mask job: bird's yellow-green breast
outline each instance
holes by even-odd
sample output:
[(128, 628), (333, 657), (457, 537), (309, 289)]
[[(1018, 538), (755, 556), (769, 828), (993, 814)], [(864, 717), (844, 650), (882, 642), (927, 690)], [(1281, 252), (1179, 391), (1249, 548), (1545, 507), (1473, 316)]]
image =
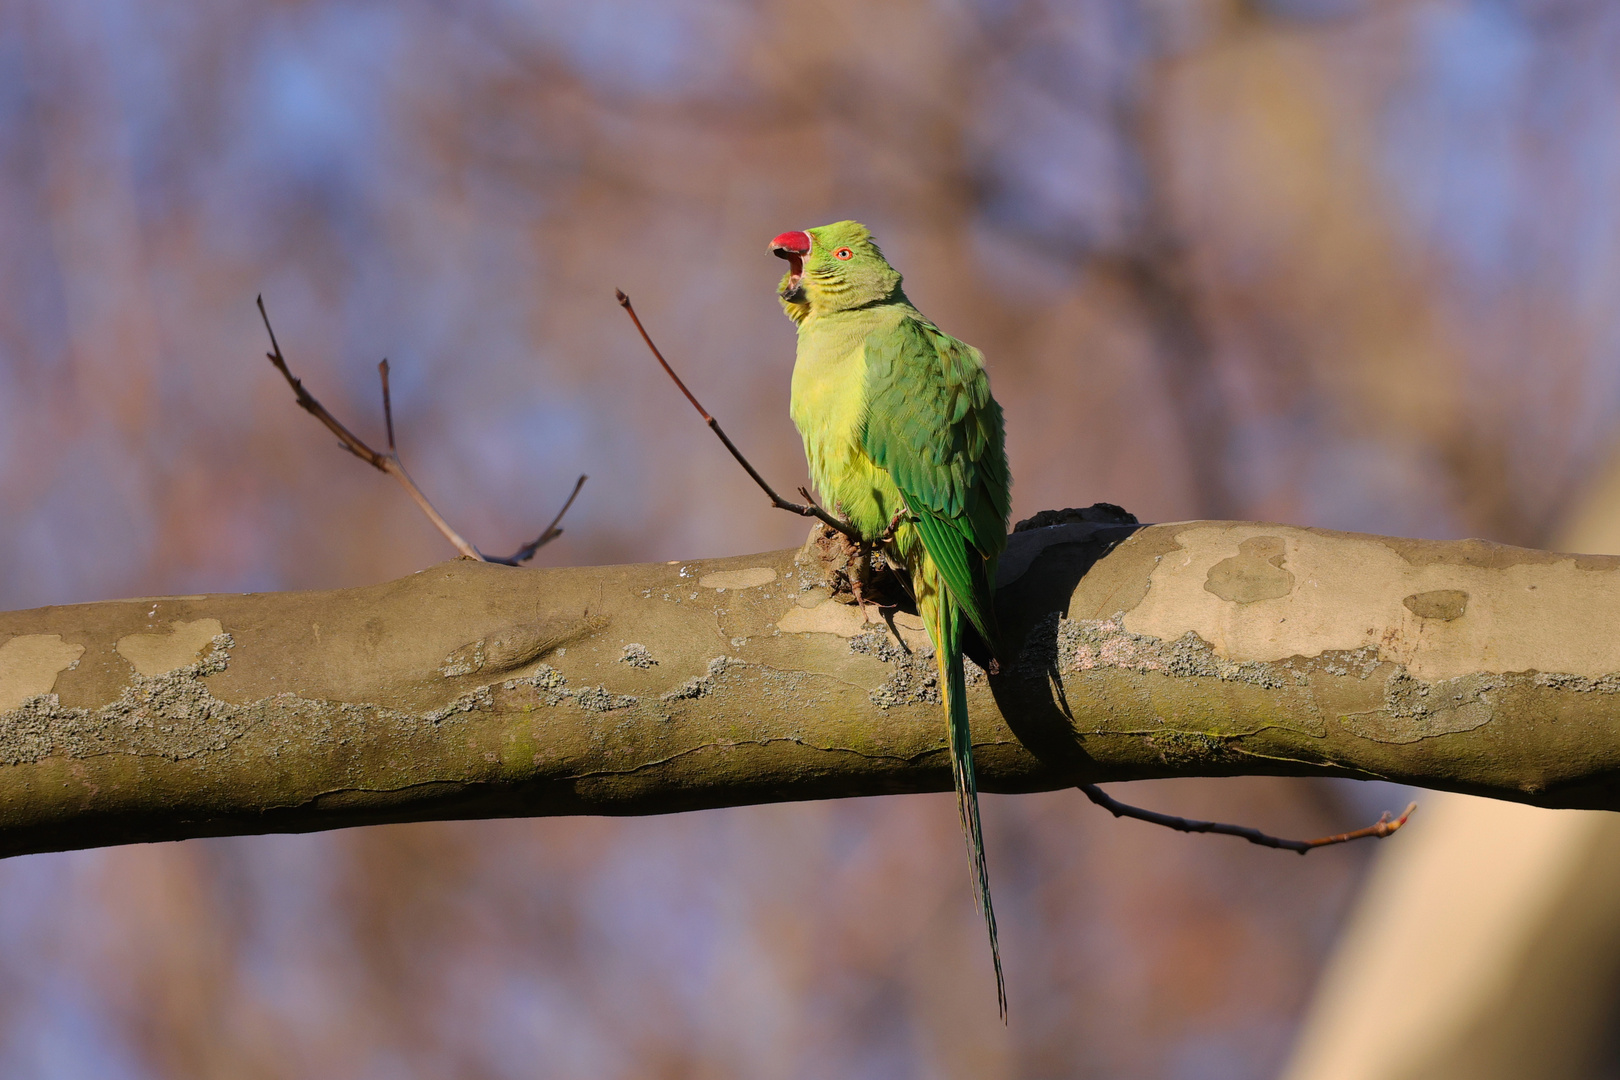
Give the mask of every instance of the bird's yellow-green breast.
[(900, 495), (886, 473), (876, 467), (862, 446), (862, 432), (867, 410), (866, 387), (868, 376), (865, 342), (878, 320), (852, 317), (848, 312), (842, 317), (809, 318), (800, 324), (798, 349), (792, 378), (791, 417), (802, 435), (812, 481), (817, 489), (868, 536), (880, 535), (900, 507)]

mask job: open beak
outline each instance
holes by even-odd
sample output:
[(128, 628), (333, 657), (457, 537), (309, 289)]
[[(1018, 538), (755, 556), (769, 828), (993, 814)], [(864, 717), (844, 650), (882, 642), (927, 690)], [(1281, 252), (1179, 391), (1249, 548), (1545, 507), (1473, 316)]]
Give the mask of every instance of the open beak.
[(772, 240), (769, 249), (772, 254), (789, 262), (789, 276), (781, 291), (784, 299), (794, 300), (802, 296), (803, 259), (811, 252), (812, 241), (807, 233), (800, 231), (790, 231), (779, 235)]

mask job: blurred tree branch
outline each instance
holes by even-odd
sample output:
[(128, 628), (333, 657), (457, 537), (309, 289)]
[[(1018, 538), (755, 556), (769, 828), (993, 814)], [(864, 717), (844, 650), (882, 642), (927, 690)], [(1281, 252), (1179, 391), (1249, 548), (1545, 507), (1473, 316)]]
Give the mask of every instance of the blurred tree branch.
[[(0, 614), (0, 851), (9, 854), (204, 835), (314, 830), (388, 821), (563, 814), (651, 814), (725, 805), (948, 789), (949, 774), (920, 625), (899, 619), (912, 650), (897, 648), (890, 631), (832, 596), (819, 563), (803, 550), (713, 561), (528, 571), (468, 562), (448, 563), (384, 585), (330, 592), (162, 598), (38, 609)], [(1255, 773), (1373, 777), (1551, 805), (1620, 808), (1620, 730), (1613, 722), (1620, 669), (1620, 558), (1557, 555), (1473, 541), (1415, 541), (1245, 523), (1197, 522), (1138, 528), (1081, 521), (1015, 533), (1003, 565), (998, 601), (1014, 661), (997, 677), (974, 672), (970, 691), (983, 789), (1015, 793), (1134, 778)]]

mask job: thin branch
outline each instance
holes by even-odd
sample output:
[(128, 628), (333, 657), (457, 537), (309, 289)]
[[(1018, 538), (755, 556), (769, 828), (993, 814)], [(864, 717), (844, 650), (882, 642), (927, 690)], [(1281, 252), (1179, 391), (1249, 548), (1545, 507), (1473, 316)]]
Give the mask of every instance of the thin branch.
[(616, 290), (617, 300), (626, 311), (646, 344), (665, 371), (732, 455), (770, 499), (773, 506), (807, 517), (814, 517), (857, 542), (863, 542), (860, 533), (847, 523), (838, 519), (816, 504), (806, 489), (800, 487), (800, 492), (808, 501), (803, 504), (790, 502), (778, 495), (727, 436), (713, 416), (707, 412), (672, 368), (648, 334), (636, 313), (628, 296), (620, 290)]
[(1305, 853), (1316, 848), (1344, 843), (1365, 838), (1383, 838), (1392, 834), (1403, 826), (1417, 807), (1415, 802), (1410, 803), (1400, 816), (1392, 820), (1389, 812), (1384, 812), (1377, 823), (1361, 829), (1306, 841), (1277, 838), (1252, 828), (1208, 821), (1192, 820), (1143, 809), (1119, 802), (1093, 784), (1078, 784), (1079, 789), (1094, 803), (1110, 811), (1116, 817), (1127, 817), (1189, 833), (1213, 833), (1239, 837), (1257, 845)]
[(272, 352), (265, 354), (287, 381), (295, 393), (297, 404), (319, 420), (337, 436), (344, 448), (381, 471), (389, 473), (387, 457), (374, 451), (338, 421), (303, 386), (300, 380), (292, 375), (283, 357), (269, 320), (261, 295), (257, 299), (257, 304), (272, 344)]
[(395, 478), (421, 510), (448, 541), (465, 557), (480, 561), (515, 565), (532, 557), (539, 548), (562, 533), (559, 522), (572, 504), (586, 478), (582, 474), (561, 510), (537, 539), (509, 558), (491, 558), (484, 555), (450, 526), (410, 478), (397, 454), (392, 416), (388, 360), (378, 364), (389, 450), (385, 454), (374, 450), (339, 421), (313, 396), (291, 372), (281, 352), (261, 296), (257, 297), (257, 305), (271, 342), (272, 351), (266, 355), (292, 388), (298, 405), (322, 422), (338, 439), (343, 448), (373, 467)]
[(381, 384), (385, 423), (388, 445), (390, 454), (397, 457), (391, 406), (390, 383), (389, 379), (390, 369), (388, 361), (385, 357), (379, 364), (379, 372)]
[(581, 474), (577, 480), (573, 490), (554, 518), (536, 539), (523, 547), (511, 556), (504, 558), (486, 557), (485, 561), (515, 566), (532, 558), (539, 548), (550, 542), (563, 532), (559, 525), (560, 521), (570, 508), (587, 479), (587, 475)]
[(887, 544), (894, 539), (902, 522), (908, 519), (914, 523), (919, 519), (911, 512), (902, 492), (901, 497), (901, 509), (896, 512), (883, 534), (874, 541), (874, 545), (880, 547)]

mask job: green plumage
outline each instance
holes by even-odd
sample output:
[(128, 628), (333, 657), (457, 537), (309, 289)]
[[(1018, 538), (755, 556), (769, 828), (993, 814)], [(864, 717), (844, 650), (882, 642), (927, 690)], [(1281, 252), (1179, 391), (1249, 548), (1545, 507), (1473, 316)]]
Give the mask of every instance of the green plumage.
[(799, 275), (789, 272), (779, 289), (783, 307), (799, 328), (791, 411), (804, 440), (812, 479), (823, 499), (870, 541), (883, 536), (896, 516), (904, 513), (888, 552), (908, 569), (918, 606), (936, 653), (959, 807), (978, 902), (988, 924), (1000, 1011), (1006, 1016), (1006, 999), (980, 824), (967, 710), (962, 642), (965, 618), (995, 652), (998, 638), (992, 599), (997, 559), (1006, 542), (1010, 494), (1001, 409), (992, 396), (979, 351), (941, 331), (914, 308), (901, 289), (902, 276), (889, 265), (864, 225), (847, 221), (808, 230), (811, 244)]

